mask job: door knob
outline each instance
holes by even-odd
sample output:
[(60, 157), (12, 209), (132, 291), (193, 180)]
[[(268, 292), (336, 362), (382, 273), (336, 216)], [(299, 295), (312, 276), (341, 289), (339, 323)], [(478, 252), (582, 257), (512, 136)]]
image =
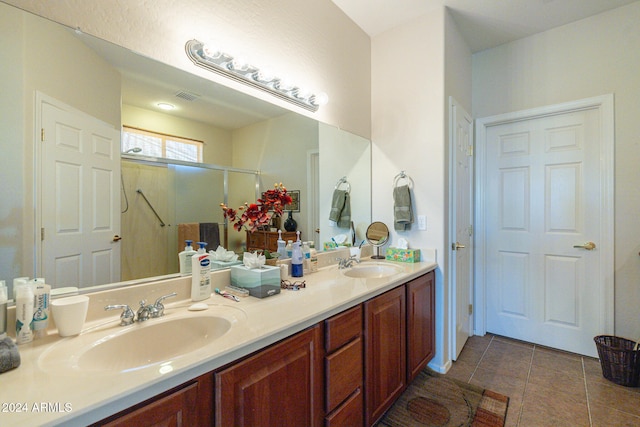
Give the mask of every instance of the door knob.
[(453, 251), (460, 249), (465, 248), (465, 245), (463, 245), (457, 242), (453, 243), (452, 244), (452, 250), (455, 250)]
[(114, 235), (113, 240), (111, 241), (116, 242), (122, 239), (123, 238), (118, 235)]
[(592, 250), (596, 248), (596, 244), (593, 242), (587, 242), (581, 245), (575, 245), (572, 247), (576, 248), (580, 248), (588, 250)]

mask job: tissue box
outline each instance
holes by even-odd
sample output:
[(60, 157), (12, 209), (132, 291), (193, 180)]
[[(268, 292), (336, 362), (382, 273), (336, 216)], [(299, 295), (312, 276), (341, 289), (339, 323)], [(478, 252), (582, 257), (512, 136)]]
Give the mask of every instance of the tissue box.
[(336, 249), (338, 246), (336, 242), (324, 242), (323, 247), (324, 247), (324, 251), (328, 251)]
[(231, 277), (231, 285), (243, 288), (248, 290), (250, 295), (259, 298), (263, 298), (280, 293), (280, 268), (272, 266), (264, 266), (259, 269), (249, 269), (243, 265), (235, 265), (230, 267)]
[(214, 270), (225, 268), (228, 268), (235, 265), (239, 265), (243, 262), (239, 260), (233, 261), (222, 261), (214, 260), (212, 261), (211, 262), (211, 269)]
[(420, 262), (420, 249), (404, 249), (389, 247), (386, 251), (386, 260), (393, 261), (401, 262), (412, 263)]

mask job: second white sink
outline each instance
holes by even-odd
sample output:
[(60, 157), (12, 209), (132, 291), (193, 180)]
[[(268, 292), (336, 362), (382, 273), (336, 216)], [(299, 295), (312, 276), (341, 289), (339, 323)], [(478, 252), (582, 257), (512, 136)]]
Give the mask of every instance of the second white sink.
[(343, 274), (348, 277), (355, 278), (386, 278), (402, 272), (402, 269), (398, 266), (390, 264), (376, 263), (363, 263), (344, 270)]

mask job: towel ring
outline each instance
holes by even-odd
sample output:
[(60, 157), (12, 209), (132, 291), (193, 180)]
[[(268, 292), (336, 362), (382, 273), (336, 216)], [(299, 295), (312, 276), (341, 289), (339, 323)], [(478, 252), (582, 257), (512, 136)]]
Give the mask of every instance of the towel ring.
[(411, 177), (406, 174), (405, 171), (401, 171), (399, 174), (394, 177), (394, 181), (393, 184), (394, 188), (397, 187), (399, 182), (403, 179), (405, 179), (408, 183), (409, 188), (413, 188), (414, 183)]
[(344, 177), (342, 177), (336, 184), (334, 189), (336, 190), (340, 189), (339, 188), (342, 184), (346, 184), (347, 187), (346, 190), (347, 193), (350, 193), (350, 184), (347, 180), (346, 176)]

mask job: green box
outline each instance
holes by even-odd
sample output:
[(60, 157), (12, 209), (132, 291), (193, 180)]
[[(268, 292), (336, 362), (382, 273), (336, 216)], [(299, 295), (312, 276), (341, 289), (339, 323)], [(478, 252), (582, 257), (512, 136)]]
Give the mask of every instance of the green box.
[(231, 285), (238, 287), (243, 288), (248, 290), (250, 295), (259, 298), (263, 298), (280, 293), (280, 267), (264, 265), (260, 268), (250, 269), (242, 265), (235, 265), (230, 267), (231, 277)]
[(403, 249), (391, 247), (386, 249), (386, 260), (399, 262), (412, 263), (420, 262), (420, 249)]

